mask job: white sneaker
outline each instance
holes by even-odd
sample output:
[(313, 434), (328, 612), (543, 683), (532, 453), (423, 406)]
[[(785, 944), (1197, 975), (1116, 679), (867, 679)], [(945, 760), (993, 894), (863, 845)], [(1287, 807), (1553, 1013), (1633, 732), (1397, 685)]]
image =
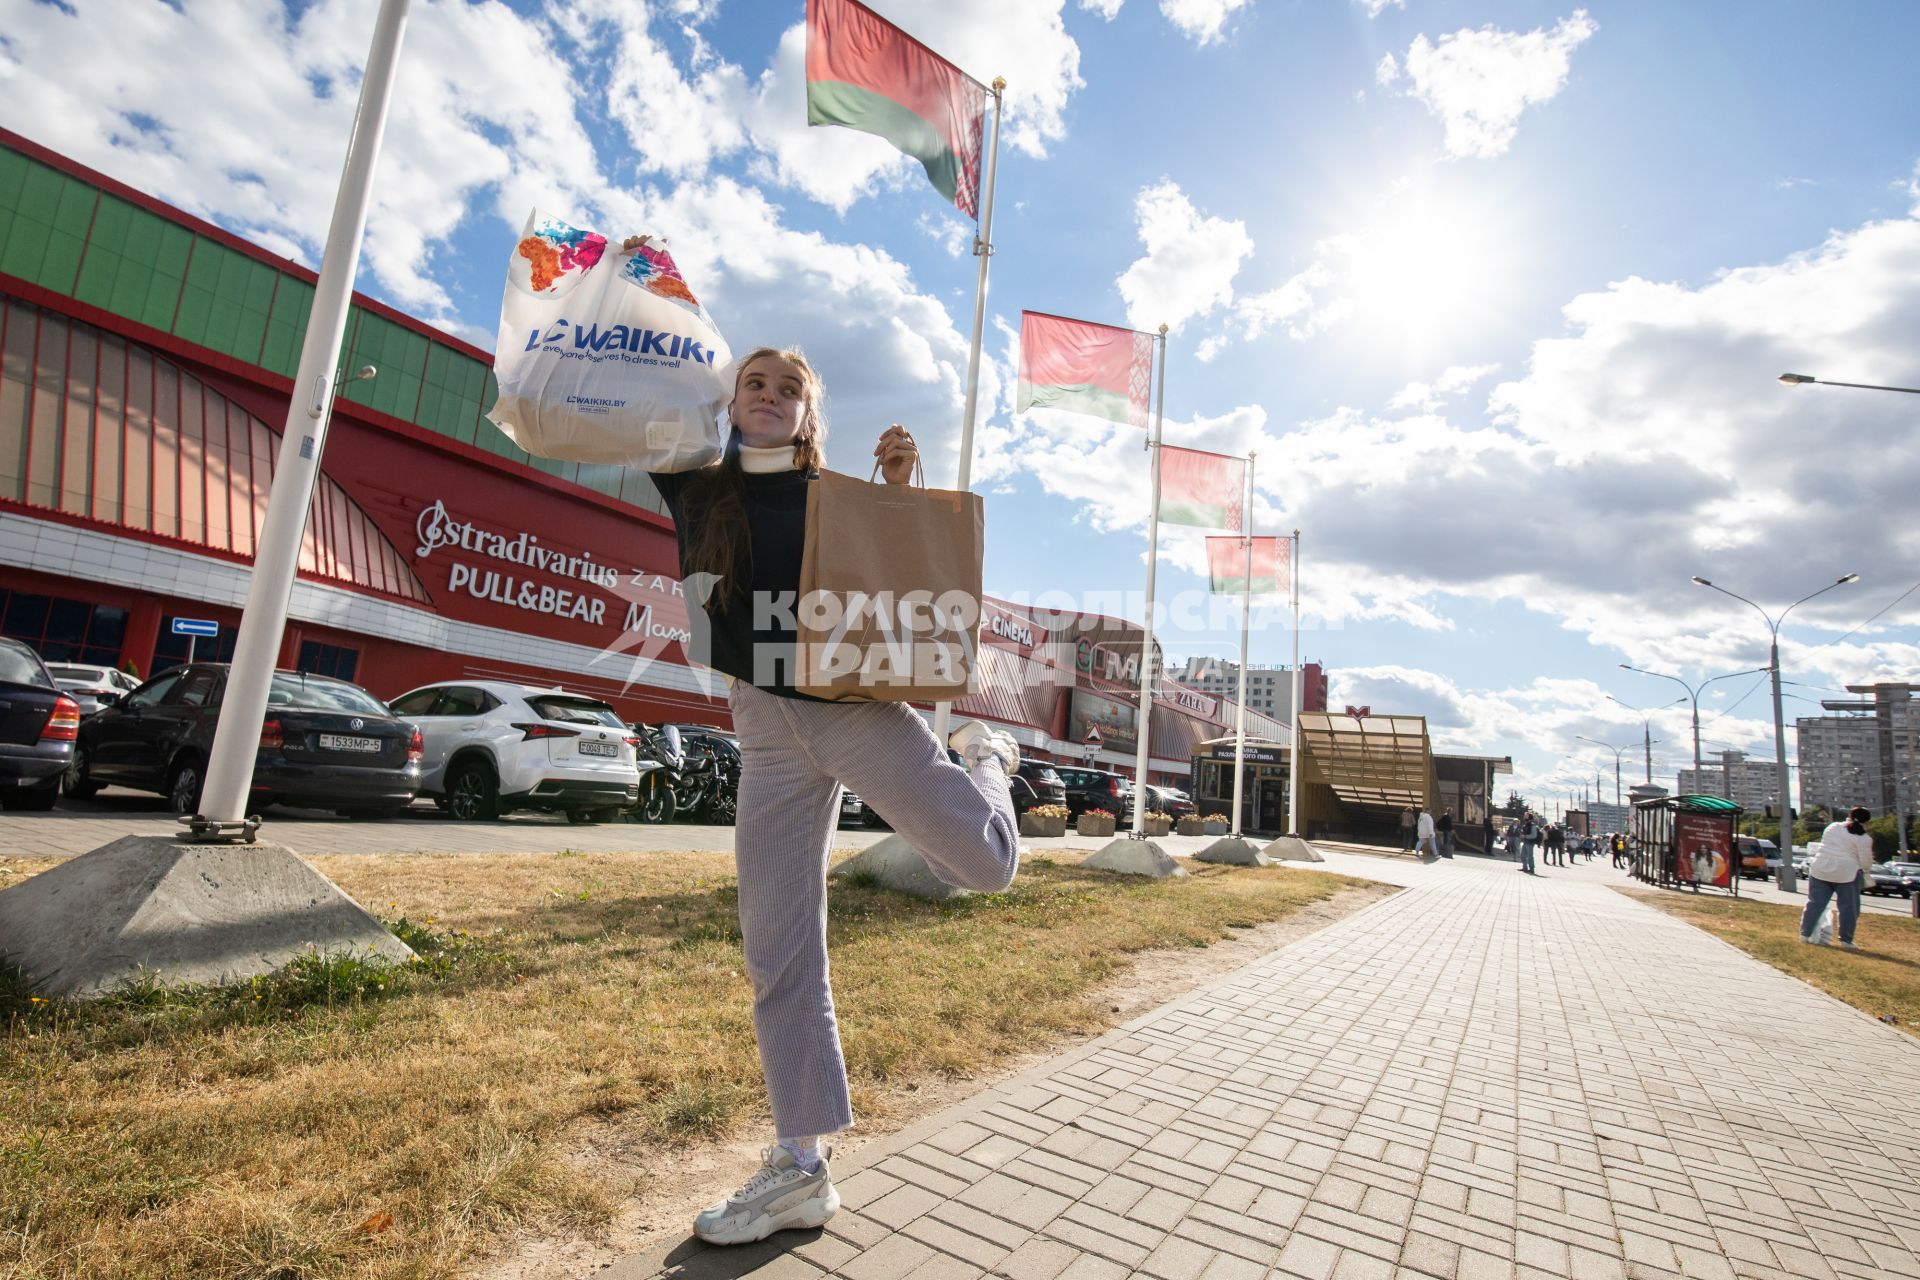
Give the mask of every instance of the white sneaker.
[(1837, 944), (1841, 949), (1845, 949), (1851, 951), (1855, 951), (1859, 949), (1854, 942), (1842, 941)]
[(993, 729), (980, 720), (974, 719), (964, 723), (950, 733), (948, 744), (964, 758), (970, 767), (984, 760), (993, 759), (999, 762), (1009, 777), (1016, 773), (1019, 765), (1019, 747), (1010, 735)]
[(798, 1167), (792, 1153), (777, 1143), (763, 1151), (763, 1166), (745, 1185), (726, 1200), (697, 1214), (694, 1233), (709, 1243), (726, 1245), (756, 1242), (779, 1230), (798, 1228), (817, 1228), (833, 1217), (841, 1201), (832, 1184), (828, 1166), (830, 1151), (823, 1148), (819, 1168), (810, 1175)]

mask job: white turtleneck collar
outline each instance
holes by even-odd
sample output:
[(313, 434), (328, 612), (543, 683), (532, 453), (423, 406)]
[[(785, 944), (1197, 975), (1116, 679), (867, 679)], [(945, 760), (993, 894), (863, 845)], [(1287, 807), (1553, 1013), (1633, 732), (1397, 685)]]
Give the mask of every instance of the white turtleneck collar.
[(738, 447), (738, 458), (741, 471), (749, 475), (771, 474), (797, 469), (796, 446), (754, 447), (741, 443)]

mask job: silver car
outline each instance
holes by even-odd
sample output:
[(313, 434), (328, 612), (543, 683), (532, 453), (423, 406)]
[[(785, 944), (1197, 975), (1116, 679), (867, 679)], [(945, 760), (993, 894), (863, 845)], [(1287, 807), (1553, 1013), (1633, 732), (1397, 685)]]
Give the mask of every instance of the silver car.
[(81, 716), (77, 700), (60, 690), (34, 651), (16, 639), (0, 638), (0, 809), (49, 811), (60, 793), (61, 779), (70, 763)]

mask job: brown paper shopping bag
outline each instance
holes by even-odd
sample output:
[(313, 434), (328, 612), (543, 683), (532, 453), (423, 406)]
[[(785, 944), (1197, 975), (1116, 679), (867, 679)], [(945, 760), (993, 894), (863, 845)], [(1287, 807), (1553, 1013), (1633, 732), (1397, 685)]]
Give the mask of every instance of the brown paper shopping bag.
[(985, 520), (981, 498), (972, 492), (928, 490), (916, 467), (916, 485), (891, 485), (825, 471), (808, 488), (807, 522), (797, 610), (796, 688), (803, 693), (832, 700), (951, 701), (975, 692)]

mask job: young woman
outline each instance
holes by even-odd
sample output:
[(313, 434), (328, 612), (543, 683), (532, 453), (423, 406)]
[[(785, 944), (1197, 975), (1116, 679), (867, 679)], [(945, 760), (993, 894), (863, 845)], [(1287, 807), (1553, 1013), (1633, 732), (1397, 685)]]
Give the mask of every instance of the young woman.
[[(825, 461), (821, 381), (798, 351), (761, 348), (739, 361), (726, 450), (718, 463), (689, 473), (653, 476), (675, 519), (684, 578), (707, 573), (719, 579), (704, 604), (708, 664), (725, 675), (742, 758), (736, 827), (739, 915), (760, 1055), (776, 1131), (761, 1168), (735, 1194), (697, 1215), (695, 1233), (712, 1244), (746, 1243), (782, 1229), (822, 1225), (839, 1207), (821, 1140), (853, 1123), (828, 974), (826, 869), (844, 784), (853, 788), (925, 856), (932, 871), (948, 884), (989, 893), (1008, 887), (1018, 867), (1018, 831), (1008, 783), (1019, 761), (1015, 741), (975, 720), (960, 726), (948, 741), (966, 763), (954, 764), (921, 717), (905, 703), (827, 703), (793, 688), (794, 608), (804, 543), (807, 487)], [(912, 436), (897, 424), (881, 434), (873, 452), (888, 483), (910, 483), (918, 454)]]

